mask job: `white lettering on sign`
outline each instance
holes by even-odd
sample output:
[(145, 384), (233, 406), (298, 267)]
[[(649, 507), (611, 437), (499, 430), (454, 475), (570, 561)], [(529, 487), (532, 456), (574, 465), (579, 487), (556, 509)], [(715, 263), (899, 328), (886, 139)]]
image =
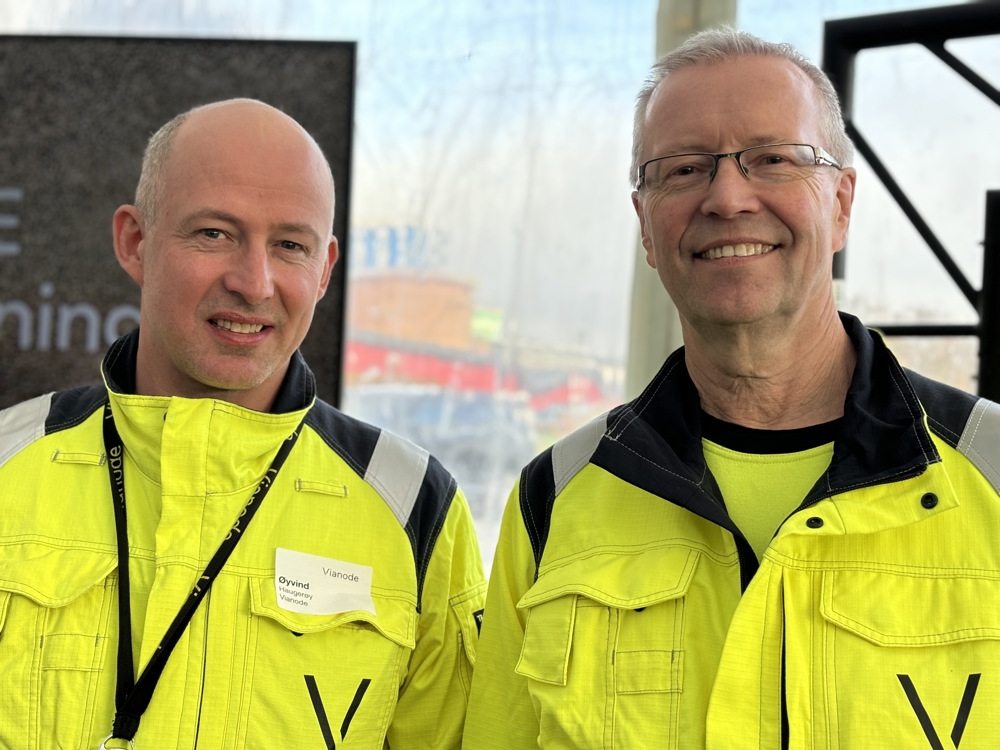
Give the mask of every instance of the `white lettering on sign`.
[[(20, 227), (20, 215), (11, 212), (16, 209), (3, 204), (21, 203), (23, 199), (23, 189), (15, 187), (0, 186), (0, 229), (16, 229)], [(0, 257), (12, 257), (21, 254), (21, 244), (4, 237), (0, 237)]]
[(46, 281), (40, 284), (38, 291), (40, 301), (34, 310), (28, 302), (20, 300), (0, 301), (0, 326), (9, 318), (16, 321), (17, 346), (20, 351), (70, 351), (74, 332), (82, 332), (85, 352), (92, 354), (113, 343), (117, 338), (135, 327), (139, 321), (139, 309), (133, 305), (119, 305), (111, 308), (102, 321), (99, 310), (89, 303), (55, 304), (51, 302), (55, 292), (55, 284)]

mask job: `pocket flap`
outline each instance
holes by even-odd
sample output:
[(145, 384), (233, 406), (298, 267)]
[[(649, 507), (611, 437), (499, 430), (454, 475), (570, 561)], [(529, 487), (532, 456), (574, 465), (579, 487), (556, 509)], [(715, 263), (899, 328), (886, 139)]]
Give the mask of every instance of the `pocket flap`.
[(1000, 639), (1000, 612), (997, 581), (993, 579), (951, 576), (920, 576), (889, 572), (848, 570), (828, 572), (824, 575), (821, 613), (826, 620), (875, 644), (886, 646), (929, 646), (976, 639)]
[(88, 549), (68, 549), (35, 542), (21, 544), (5, 546), (0, 557), (0, 590), (22, 595), (45, 607), (61, 607), (73, 601), (106, 579), (118, 567), (116, 554)]
[(685, 596), (690, 586), (699, 556), (698, 552), (685, 547), (673, 546), (642, 550), (640, 554), (633, 550), (595, 553), (543, 569), (538, 578), (517, 604), (518, 609), (527, 610), (524, 639), (515, 672), (533, 679), (555, 685), (566, 685), (578, 606), (594, 605), (620, 609), (639, 609)]
[(342, 626), (365, 623), (375, 628), (387, 638), (404, 647), (411, 649), (415, 648), (416, 610), (416, 601), (400, 596), (390, 596), (373, 588), (371, 594), (375, 609), (374, 614), (366, 610), (352, 610), (335, 614), (309, 614), (289, 611), (279, 606), (273, 577), (253, 579), (251, 587), (251, 612), (255, 615), (269, 618), (295, 633), (308, 633), (319, 632)]
[(564, 596), (558, 599), (543, 602), (529, 610), (521, 652), (515, 670), (519, 674), (543, 682), (566, 686), (576, 609), (577, 596)]
[(567, 595), (580, 595), (606, 606), (623, 609), (636, 609), (685, 596), (692, 580), (699, 556), (698, 552), (687, 547), (671, 546), (652, 549), (600, 552), (542, 568), (537, 579), (517, 604), (518, 609), (525, 609)]

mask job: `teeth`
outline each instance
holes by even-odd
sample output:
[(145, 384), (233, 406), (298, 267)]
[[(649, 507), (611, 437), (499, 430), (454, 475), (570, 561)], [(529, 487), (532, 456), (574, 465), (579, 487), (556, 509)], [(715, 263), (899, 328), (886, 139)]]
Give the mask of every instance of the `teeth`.
[(758, 255), (762, 255), (773, 250), (777, 246), (768, 244), (756, 243), (740, 243), (735, 245), (725, 245), (709, 249), (700, 255), (705, 258), (712, 260), (722, 258), (735, 257), (742, 257)]
[(234, 332), (243, 334), (256, 333), (262, 330), (264, 326), (260, 324), (253, 324), (243, 323), (221, 319), (213, 321), (216, 326)]

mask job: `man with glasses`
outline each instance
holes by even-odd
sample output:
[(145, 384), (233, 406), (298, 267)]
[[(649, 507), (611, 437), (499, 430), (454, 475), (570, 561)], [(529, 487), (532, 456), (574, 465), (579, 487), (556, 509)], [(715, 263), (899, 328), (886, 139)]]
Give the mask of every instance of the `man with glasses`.
[(730, 30), (701, 32), (656, 64), (638, 99), (635, 117), (632, 196), (647, 257), (679, 311), (685, 346), (671, 355), (643, 393), (555, 444), (525, 468), (507, 506), (495, 555), (466, 727), (464, 748), (597, 749), (994, 747), (1000, 732), (1000, 694), (993, 669), (1000, 661), (1000, 407), (902, 369), (878, 335), (835, 307), (831, 259), (845, 244), (856, 179), (837, 97), (825, 75), (793, 49)]

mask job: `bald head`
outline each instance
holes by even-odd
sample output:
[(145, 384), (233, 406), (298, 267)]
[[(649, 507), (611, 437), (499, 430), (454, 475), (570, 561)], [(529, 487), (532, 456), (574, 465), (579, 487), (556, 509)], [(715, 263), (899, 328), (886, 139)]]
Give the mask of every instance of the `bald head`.
[(316, 305), (325, 293), (339, 249), (333, 233), (333, 182), (329, 166), (315, 140), (293, 119), (261, 102), (241, 99), (199, 107), (170, 122), (153, 137), (146, 155), (136, 205), (119, 206), (112, 223), (118, 262), (142, 289), (136, 375), (136, 393), (220, 398), (257, 410), (269, 409), (293, 355), (308, 331)]
[(171, 157), (177, 149), (205, 151), (209, 157), (217, 157), (220, 149), (247, 149), (242, 153), (257, 153), (261, 150), (286, 152), (289, 165), (302, 165), (310, 174), (302, 176), (316, 178), (316, 184), (325, 186), (329, 194), (331, 229), (334, 212), (334, 184), (330, 166), (317, 143), (299, 123), (276, 108), (257, 100), (240, 98), (201, 105), (178, 115), (165, 124), (150, 138), (145, 151), (135, 201), (147, 232), (152, 232), (158, 221), (171, 163)]

